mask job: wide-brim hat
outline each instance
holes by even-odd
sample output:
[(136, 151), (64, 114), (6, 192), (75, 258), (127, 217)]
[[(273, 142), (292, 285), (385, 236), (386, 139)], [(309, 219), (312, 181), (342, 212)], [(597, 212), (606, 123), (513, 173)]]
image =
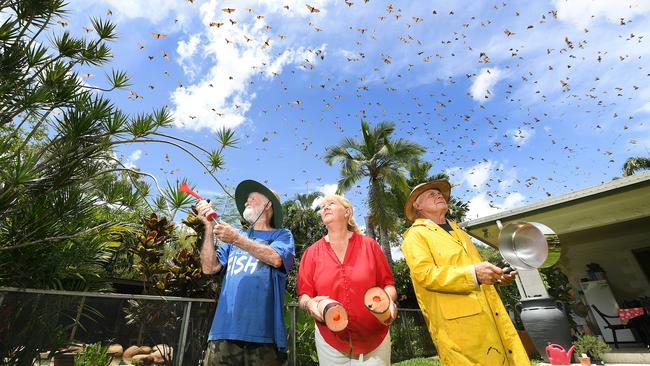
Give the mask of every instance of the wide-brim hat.
[(404, 209), (405, 214), (406, 218), (410, 221), (414, 221), (416, 218), (416, 212), (413, 206), (413, 204), (419, 195), (428, 190), (433, 189), (438, 189), (442, 194), (446, 201), (449, 202), (451, 190), (451, 184), (447, 180), (441, 179), (439, 180), (434, 180), (424, 183), (420, 184), (413, 188), (406, 202)]
[(283, 218), (282, 209), (279, 197), (277, 194), (259, 182), (252, 180), (244, 180), (238, 184), (235, 190), (235, 199), (237, 208), (242, 217), (245, 209), (245, 204), (250, 193), (257, 192), (263, 195), (272, 202), (272, 207), (273, 213), (271, 219), (271, 225), (277, 229), (281, 227)]

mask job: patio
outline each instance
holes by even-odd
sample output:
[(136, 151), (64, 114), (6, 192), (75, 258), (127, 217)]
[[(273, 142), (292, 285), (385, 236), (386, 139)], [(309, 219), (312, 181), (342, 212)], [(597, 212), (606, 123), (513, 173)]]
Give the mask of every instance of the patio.
[[(645, 347), (640, 347), (632, 345), (623, 345), (618, 349), (614, 349), (610, 352), (603, 355), (603, 360), (607, 366), (645, 366), (650, 365), (650, 350)], [(550, 363), (539, 363), (538, 366), (550, 366)], [(572, 365), (580, 366), (580, 363), (573, 363)]]

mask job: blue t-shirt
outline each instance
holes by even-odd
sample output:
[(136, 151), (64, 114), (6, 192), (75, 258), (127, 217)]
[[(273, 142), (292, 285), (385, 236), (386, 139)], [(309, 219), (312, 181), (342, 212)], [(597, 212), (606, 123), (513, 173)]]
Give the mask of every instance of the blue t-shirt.
[(249, 253), (230, 243), (222, 243), (215, 254), (223, 267), (220, 272), (224, 274), (221, 291), (208, 340), (238, 340), (259, 343), (275, 343), (280, 351), (287, 352), (287, 338), (284, 320), (284, 303), (287, 275), (292, 267), (295, 254), (293, 236), (287, 228), (269, 231), (253, 230), (248, 237), (260, 243), (269, 245), (282, 257), (282, 266), (277, 269), (259, 260)]

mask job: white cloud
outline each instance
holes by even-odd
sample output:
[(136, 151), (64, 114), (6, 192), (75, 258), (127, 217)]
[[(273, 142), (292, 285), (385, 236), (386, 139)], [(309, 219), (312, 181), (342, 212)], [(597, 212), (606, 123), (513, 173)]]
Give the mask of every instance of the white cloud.
[(489, 99), (492, 95), (491, 90), (502, 77), (503, 72), (497, 68), (483, 68), (478, 75), (474, 81), (470, 89), (470, 93), (473, 99), (479, 102)]
[(586, 27), (591, 23), (601, 18), (605, 19), (609, 22), (617, 24), (623, 19), (625, 21), (629, 20), (635, 16), (645, 14), (650, 12), (650, 2), (645, 0), (555, 0), (555, 6), (557, 10), (557, 19), (571, 23), (580, 28)]
[(502, 203), (501, 206), (504, 210), (514, 208), (522, 204), (522, 202), (526, 199), (523, 195), (518, 192), (513, 192), (515, 193), (508, 194)]
[[(457, 167), (452, 168), (446, 171), (452, 177), (460, 177), (461, 185), (467, 184), (469, 186), (467, 192), (473, 192), (473, 196), (469, 200), (469, 211), (465, 219), (470, 220), (489, 215), (519, 206), (524, 202), (525, 197), (518, 192), (512, 191), (512, 187), (515, 186), (517, 179), (517, 168), (505, 168), (509, 164), (490, 160), (485, 160), (473, 166), (465, 169)], [(461, 188), (456, 188), (457, 192)], [(464, 197), (460, 198), (465, 201)]]
[(192, 35), (188, 41), (178, 41), (177, 52), (180, 57), (176, 60), (181, 66), (185, 74), (192, 80), (194, 79), (199, 70), (197, 65), (193, 62), (192, 63), (192, 58), (196, 53), (201, 38), (199, 34), (194, 34), (196, 35)]
[(139, 160), (142, 154), (142, 150), (138, 149), (139, 150), (136, 150), (130, 154), (129, 159), (131, 161), (135, 161)]
[[(286, 11), (281, 4), (273, 2), (251, 3), (238, 3), (237, 7), (243, 10), (250, 6), (266, 18), (256, 18), (243, 11), (229, 14), (222, 11), (223, 3), (213, 0), (200, 6), (201, 19), (204, 28), (202, 33), (192, 35), (189, 40), (178, 43), (179, 62), (190, 79), (197, 75), (205, 75), (194, 84), (176, 89), (172, 94), (173, 112), (177, 126), (197, 130), (203, 128), (214, 130), (224, 127), (234, 127), (246, 121), (246, 113), (250, 108), (256, 94), (250, 90), (257, 77), (269, 79), (281, 73), (286, 65), (303, 62), (307, 58), (312, 64), (315, 58), (306, 45), (293, 46), (265, 27), (267, 19), (279, 13), (284, 16)], [(293, 4), (299, 10), (292, 13), (294, 17), (306, 16), (308, 9), (302, 5)], [(220, 22), (225, 24), (220, 27), (210, 27), (209, 22)], [(208, 65), (208, 71), (200, 70), (198, 65)], [(321, 45), (320, 50), (324, 51), (326, 45)], [(289, 16), (284, 22), (291, 21)], [(231, 20), (237, 23), (231, 25)]]
[(517, 179), (517, 170), (514, 168), (509, 169), (505, 170), (503, 168), (503, 164), (500, 164), (500, 170), (504, 172), (504, 176), (503, 179), (498, 179), (499, 189), (500, 191), (504, 191), (513, 185)]
[(480, 193), (471, 198), (469, 202), (469, 211), (467, 215), (467, 219), (470, 220), (494, 214), (498, 212), (514, 208), (521, 205), (526, 197), (516, 191), (507, 195), (500, 203), (493, 199), (485, 193)]
[[(331, 184), (325, 184), (317, 187), (317, 191), (322, 193), (326, 196), (327, 195), (336, 194), (336, 193), (338, 186), (335, 182)], [(322, 201), (322, 197), (318, 197), (320, 198), (315, 199), (313, 203), (311, 208), (314, 209), (319, 206), (321, 201)]]
[(391, 247), (391, 251), (392, 259), (395, 261), (405, 258), (404, 254), (402, 252), (400, 247), (398, 246), (394, 247)]
[(467, 183), (473, 190), (481, 188), (490, 178), (493, 165), (492, 161), (487, 160), (479, 163), (465, 170), (462, 177), (463, 181)]
[(516, 145), (522, 146), (528, 143), (530, 139), (534, 136), (535, 132), (532, 128), (524, 127), (519, 127), (521, 128), (507, 130), (507, 136), (508, 134)]
[(124, 166), (130, 169), (134, 169), (138, 166), (134, 163), (137, 161), (141, 158), (142, 154), (142, 150), (138, 149), (138, 150), (133, 151), (126, 160), (124, 164)]
[(335, 182), (331, 184), (325, 184), (317, 187), (317, 191), (318, 191), (326, 195), (336, 194), (337, 188), (338, 190), (338, 186)]

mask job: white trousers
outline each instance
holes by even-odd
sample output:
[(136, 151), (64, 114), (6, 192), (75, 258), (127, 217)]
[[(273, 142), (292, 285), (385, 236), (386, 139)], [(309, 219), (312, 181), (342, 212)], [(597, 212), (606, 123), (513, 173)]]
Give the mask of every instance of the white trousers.
[(374, 366), (383, 366), (390, 365), (391, 349), (391, 340), (389, 331), (379, 346), (369, 353), (351, 356), (337, 350), (326, 342), (320, 333), (318, 327), (315, 327), (315, 341), (319, 363), (320, 366), (351, 366), (355, 365)]

